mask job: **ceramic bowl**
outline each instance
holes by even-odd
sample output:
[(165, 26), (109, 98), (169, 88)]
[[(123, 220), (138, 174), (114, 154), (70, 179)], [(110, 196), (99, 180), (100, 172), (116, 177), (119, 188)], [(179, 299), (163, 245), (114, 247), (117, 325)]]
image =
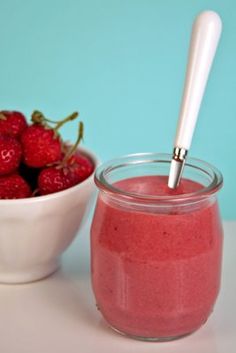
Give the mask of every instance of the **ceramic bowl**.
[[(24, 283), (38, 280), (50, 275), (59, 267), (61, 255), (70, 244), (76, 235), (80, 227), (81, 223), (86, 211), (89, 206), (92, 194), (95, 190), (93, 179), (93, 174), (82, 183), (63, 191), (48, 195), (31, 198), (11, 200), (0, 200), (0, 283)], [(81, 147), (79, 150), (90, 157), (96, 167), (98, 163), (96, 156), (90, 151)]]

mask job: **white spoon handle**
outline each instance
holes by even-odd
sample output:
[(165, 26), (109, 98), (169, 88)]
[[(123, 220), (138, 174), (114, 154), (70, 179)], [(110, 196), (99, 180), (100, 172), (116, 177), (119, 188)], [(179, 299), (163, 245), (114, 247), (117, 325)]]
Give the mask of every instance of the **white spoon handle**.
[(204, 11), (196, 19), (193, 25), (190, 47), (188, 65), (186, 75), (184, 91), (182, 101), (179, 118), (174, 146), (188, 150), (190, 147), (197, 119), (198, 114), (200, 107), (206, 84), (215, 54), (220, 36), (222, 27), (221, 19), (218, 14), (212, 11)]
[(206, 84), (215, 54), (220, 36), (222, 27), (221, 19), (218, 14), (212, 11), (204, 11), (196, 19), (193, 25), (189, 53), (189, 57), (186, 75), (185, 84), (180, 112), (174, 144), (174, 149), (168, 182), (168, 186), (171, 188), (176, 188), (180, 181), (186, 156), (191, 144), (192, 139), (200, 107)]

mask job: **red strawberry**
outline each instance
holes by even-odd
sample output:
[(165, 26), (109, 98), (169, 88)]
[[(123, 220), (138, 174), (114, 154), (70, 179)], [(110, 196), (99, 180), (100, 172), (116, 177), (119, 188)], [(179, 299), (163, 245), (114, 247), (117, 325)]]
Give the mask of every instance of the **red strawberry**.
[(29, 186), (26, 182), (20, 175), (16, 174), (10, 174), (12, 175), (5, 176), (1, 176), (0, 179), (0, 199), (12, 199), (27, 198), (31, 196), (31, 191)]
[(36, 167), (40, 168), (52, 163), (59, 161), (61, 158), (62, 151), (59, 136), (56, 136), (54, 130), (39, 124), (34, 124), (26, 128), (21, 137), (21, 140), (23, 152), (23, 160), (25, 164), (31, 167)]
[(64, 158), (58, 165), (51, 167), (45, 169), (40, 172), (38, 180), (38, 185), (40, 194), (43, 195), (52, 193), (66, 189), (73, 186), (77, 184), (88, 177), (93, 171), (94, 167), (91, 161), (85, 156), (78, 152), (74, 153), (80, 141), (83, 137), (83, 125), (84, 124), (80, 123), (79, 128), (79, 132), (77, 140), (73, 147), (69, 148)]
[(85, 156), (80, 153), (72, 155), (65, 164), (47, 168), (42, 170), (39, 175), (38, 181), (39, 191), (41, 195), (44, 195), (64, 190), (69, 188), (81, 182), (87, 178), (93, 171), (94, 167), (91, 161)]
[[(48, 119), (39, 111), (35, 111), (32, 115), (32, 120), (34, 124), (28, 127), (23, 133), (21, 137), (21, 141), (23, 150), (23, 160), (26, 165), (30, 167), (39, 168), (47, 166), (48, 164), (52, 164), (61, 160), (62, 154), (62, 145), (58, 134), (57, 133), (58, 129), (67, 122), (73, 120), (79, 116), (77, 112), (73, 113), (67, 117), (63, 120), (55, 122)], [(48, 126), (47, 122), (54, 123), (57, 125), (53, 128)]]
[(19, 165), (21, 160), (22, 152), (21, 146), (17, 139), (15, 137), (8, 135), (0, 135), (0, 175), (3, 175), (11, 173), (17, 169)]
[(65, 167), (55, 166), (57, 167), (50, 167), (42, 170), (39, 175), (38, 181), (39, 193), (42, 195), (50, 194), (56, 192), (64, 190), (74, 185), (76, 185), (75, 184), (69, 170)]
[(18, 138), (26, 128), (27, 124), (25, 116), (21, 113), (16, 111), (0, 111), (0, 133), (8, 134), (14, 136)]
[(86, 156), (78, 152), (77, 152), (70, 157), (67, 162), (67, 167), (69, 167), (71, 171), (72, 174), (72, 171), (76, 180), (76, 184), (84, 180), (89, 177), (92, 173), (94, 169), (94, 166), (91, 160)]

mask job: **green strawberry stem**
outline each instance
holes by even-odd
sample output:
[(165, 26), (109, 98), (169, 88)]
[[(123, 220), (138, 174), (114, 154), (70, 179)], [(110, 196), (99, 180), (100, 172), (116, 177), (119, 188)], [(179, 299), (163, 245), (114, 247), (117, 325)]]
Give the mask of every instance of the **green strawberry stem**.
[(79, 115), (79, 113), (77, 112), (75, 112), (73, 113), (64, 119), (60, 121), (56, 122), (57, 124), (55, 128), (54, 129), (56, 132), (59, 128), (60, 130), (60, 127), (69, 121), (75, 120)]
[(39, 111), (35, 110), (31, 115), (31, 121), (34, 123), (39, 123), (37, 124), (43, 123), (46, 119), (43, 114)]
[(84, 126), (83, 122), (80, 122), (79, 124), (78, 135), (77, 139), (74, 145), (69, 149), (64, 158), (62, 162), (63, 167), (66, 164), (68, 160), (73, 154), (76, 150), (79, 144), (83, 139), (84, 131)]
[(79, 116), (79, 114), (78, 112), (74, 112), (62, 120), (58, 121), (54, 121), (45, 117), (42, 112), (36, 110), (36, 111), (33, 112), (31, 116), (31, 121), (34, 123), (38, 124), (42, 124), (48, 126), (47, 123), (52, 123), (57, 125), (52, 129), (56, 132), (58, 132), (58, 131), (61, 127), (62, 126), (69, 121), (71, 121), (75, 119)]

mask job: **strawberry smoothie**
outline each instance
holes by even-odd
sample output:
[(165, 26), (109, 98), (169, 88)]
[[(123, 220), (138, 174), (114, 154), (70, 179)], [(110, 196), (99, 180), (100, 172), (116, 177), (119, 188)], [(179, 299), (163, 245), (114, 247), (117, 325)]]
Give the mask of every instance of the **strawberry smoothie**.
[[(212, 310), (219, 291), (222, 253), (222, 231), (217, 202), (215, 196), (207, 196), (200, 202), (182, 207), (177, 206), (158, 208), (141, 208), (117, 201), (100, 191), (91, 230), (92, 252), (92, 283), (98, 307), (106, 320), (115, 329), (132, 337), (147, 339), (172, 339), (193, 332), (205, 323)], [(167, 188), (167, 176), (142, 176), (131, 178), (116, 182), (115, 186), (124, 191), (146, 195), (176, 195), (191, 193), (203, 188), (201, 184), (186, 179), (182, 180), (180, 186), (174, 191)]]

